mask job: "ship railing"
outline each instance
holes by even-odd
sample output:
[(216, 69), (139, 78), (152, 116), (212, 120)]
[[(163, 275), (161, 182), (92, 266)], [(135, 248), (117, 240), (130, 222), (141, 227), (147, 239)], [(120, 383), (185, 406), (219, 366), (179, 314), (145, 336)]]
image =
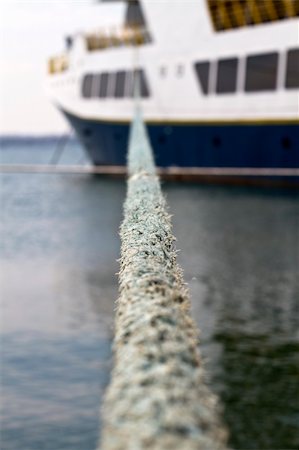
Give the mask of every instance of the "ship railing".
[(69, 68), (69, 64), (68, 59), (66, 55), (61, 55), (50, 58), (48, 62), (48, 73), (50, 74), (54, 74), (61, 73), (65, 71)]
[(145, 45), (151, 41), (150, 35), (146, 27), (136, 26), (124, 27), (115, 27), (108, 29), (102, 29), (92, 33), (86, 34), (85, 35), (86, 46), (88, 51), (94, 51), (101, 50), (113, 47), (128, 46), (134, 46)]
[(286, 19), (299, 17), (299, 0), (214, 0), (207, 0), (213, 25), (216, 31), (223, 31), (241, 27), (258, 25), (268, 22), (280, 21)]

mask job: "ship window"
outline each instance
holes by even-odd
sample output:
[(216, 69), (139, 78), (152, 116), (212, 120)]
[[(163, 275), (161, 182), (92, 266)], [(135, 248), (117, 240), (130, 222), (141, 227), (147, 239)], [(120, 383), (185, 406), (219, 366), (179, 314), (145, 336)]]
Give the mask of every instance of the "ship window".
[(91, 92), (93, 75), (89, 74), (88, 74), (84, 76), (82, 84), (82, 96), (85, 98), (90, 98), (91, 96)]
[(105, 96), (109, 97), (113, 97), (115, 92), (115, 87), (116, 73), (112, 72), (111, 71), (108, 75), (108, 80), (107, 95)]
[(275, 90), (277, 82), (278, 54), (279, 53), (270, 53), (268, 54), (264, 54), (254, 55), (247, 57), (246, 68), (245, 92), (264, 91)]
[(97, 74), (93, 76), (92, 85), (92, 97), (98, 97), (99, 93), (101, 79), (101, 75), (99, 74)]
[(139, 70), (140, 83), (141, 89), (141, 96), (144, 97), (148, 97), (150, 96), (149, 89), (145, 73), (143, 70)]
[(108, 81), (108, 73), (105, 72), (101, 74), (100, 84), (99, 95), (100, 98), (104, 98), (107, 97)]
[(134, 78), (137, 74), (138, 77), (140, 90), (140, 96), (143, 97), (149, 97), (150, 93), (147, 81), (145, 74), (143, 70), (139, 69), (134, 72), (129, 71), (125, 73), (125, 77), (126, 81), (125, 86), (125, 96), (128, 97), (134, 97)]
[(138, 0), (130, 0), (128, 3), (125, 20), (125, 26), (129, 27), (140, 26), (146, 26), (145, 20), (142, 9), (141, 5)]
[(181, 64), (179, 64), (178, 66), (177, 64), (176, 73), (178, 77), (182, 77), (184, 73), (184, 66)]
[(133, 80), (133, 72), (129, 71), (127, 71), (126, 74), (125, 94), (125, 97), (131, 97), (134, 95)]
[[(149, 97), (149, 90), (147, 80), (144, 71), (140, 69), (139, 69), (134, 72), (134, 76), (133, 75), (131, 83), (132, 83), (135, 75), (137, 78), (137, 80), (139, 84), (140, 92), (140, 96), (143, 97)], [(134, 96), (134, 86), (131, 86), (131, 95)]]
[(287, 52), (287, 67), (286, 78), (285, 87), (289, 89), (295, 88), (299, 88), (299, 48), (297, 49), (292, 49)]
[(209, 76), (210, 66), (210, 62), (206, 61), (202, 62), (198, 62), (195, 64), (195, 68), (197, 76), (198, 79), (201, 87), (202, 93), (206, 95), (208, 94), (208, 86)]
[(126, 71), (119, 71), (116, 73), (115, 90), (115, 97), (120, 98), (120, 97), (124, 97), (125, 91), (124, 93), (125, 89)]
[(160, 69), (160, 75), (161, 77), (165, 77), (167, 74), (167, 68), (165, 66), (161, 66)]
[(238, 66), (238, 62), (237, 58), (232, 58), (228, 59), (223, 59), (218, 61), (217, 77), (216, 92), (219, 93), (232, 93), (236, 91), (237, 71)]

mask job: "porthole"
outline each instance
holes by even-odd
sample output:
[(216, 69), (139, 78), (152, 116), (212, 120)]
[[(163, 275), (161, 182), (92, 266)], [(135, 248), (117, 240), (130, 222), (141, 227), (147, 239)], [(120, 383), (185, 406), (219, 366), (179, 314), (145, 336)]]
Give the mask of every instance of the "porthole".
[(166, 143), (166, 136), (162, 134), (158, 137), (158, 141), (160, 145), (161, 144), (162, 145)]
[(220, 137), (218, 136), (214, 136), (212, 140), (212, 143), (215, 148), (217, 148), (221, 146), (222, 142)]
[(287, 150), (291, 148), (292, 147), (292, 143), (290, 138), (287, 136), (283, 136), (281, 140), (281, 144), (282, 148), (286, 149)]
[(83, 136), (86, 137), (90, 137), (92, 134), (92, 130), (89, 128), (84, 128), (82, 132)]

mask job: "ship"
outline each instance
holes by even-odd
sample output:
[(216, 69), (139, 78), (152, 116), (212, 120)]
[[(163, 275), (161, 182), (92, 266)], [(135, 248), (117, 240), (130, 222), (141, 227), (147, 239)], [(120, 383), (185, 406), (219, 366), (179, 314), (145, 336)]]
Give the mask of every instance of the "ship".
[[(124, 5), (121, 19), (109, 27), (100, 25), (97, 29), (85, 30), (66, 36), (65, 53), (48, 60), (47, 90), (53, 102), (68, 120), (95, 166), (125, 166), (129, 129), (135, 105), (134, 86), (138, 81), (141, 108), (158, 167), (169, 172), (194, 175), (208, 179), (267, 180), (291, 183), (299, 181), (299, 0), (194, 0), (190, 1), (116, 0)], [(99, 2), (96, 7), (100, 10), (103, 5)]]

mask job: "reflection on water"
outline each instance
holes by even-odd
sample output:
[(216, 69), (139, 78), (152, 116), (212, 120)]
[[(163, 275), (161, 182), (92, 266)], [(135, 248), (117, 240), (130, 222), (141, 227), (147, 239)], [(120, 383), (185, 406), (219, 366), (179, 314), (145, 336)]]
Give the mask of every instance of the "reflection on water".
[(174, 215), (175, 231), (182, 251), (180, 258), (192, 291), (194, 315), (202, 332), (202, 348), (209, 369), (212, 387), (220, 394), (224, 409), (224, 417), (231, 434), (231, 447), (238, 449), (297, 449), (299, 444), (299, 271), (299, 206), (297, 193), (235, 189), (184, 187), (170, 187), (168, 196)]
[[(298, 449), (299, 416), (298, 405), (299, 399), (298, 384), (299, 366), (298, 356), (299, 346), (298, 342), (293, 342), (285, 336), (275, 336), (239, 333), (232, 332), (220, 333), (214, 337), (222, 345), (222, 355), (220, 361), (222, 367), (221, 388), (222, 400), (225, 406), (225, 419), (232, 432), (232, 444), (234, 448), (271, 449)], [(242, 416), (242, 420), (235, 419)]]
[[(1, 384), (2, 422), (1, 450), (35, 450), (95, 449), (99, 436), (99, 414), (102, 395), (108, 380), (111, 366), (111, 347), (114, 301), (117, 296), (117, 261), (119, 250), (118, 229), (122, 214), (121, 209), (125, 192), (123, 181), (100, 181), (93, 177), (79, 176), (62, 177), (54, 175), (1, 175), (1, 250), (0, 255), (1, 289)], [(23, 159), (31, 159), (22, 152)], [(49, 153), (43, 157), (49, 159)]]
[[(1, 175), (1, 245), (2, 349), (2, 446), (6, 450), (62, 449), (94, 450), (99, 436), (99, 411), (104, 388), (109, 378), (114, 301), (117, 296), (117, 261), (119, 250), (118, 230), (125, 191), (124, 182), (85, 176), (27, 175)], [(223, 415), (231, 434), (231, 447), (238, 449), (297, 449), (299, 441), (298, 347), (299, 343), (298, 228), (299, 207), (296, 192), (180, 185), (172, 183), (163, 185), (173, 216), (174, 227), (180, 249), (179, 258), (193, 297), (193, 314), (201, 330), (202, 349), (210, 376), (211, 387), (220, 395), (223, 405)]]
[(23, 332), (6, 334), (2, 338), (2, 344), (5, 349), (2, 355), (3, 370), (1, 379), (2, 387), (2, 393), (1, 397), (3, 412), (2, 425), (2, 448), (6, 450), (26, 449), (37, 450), (44, 449), (48, 450), (65, 449), (95, 449), (98, 438), (99, 414), (99, 401), (108, 380), (109, 365), (110, 343), (107, 339), (96, 336), (79, 334), (70, 336), (56, 336), (52, 334)]

